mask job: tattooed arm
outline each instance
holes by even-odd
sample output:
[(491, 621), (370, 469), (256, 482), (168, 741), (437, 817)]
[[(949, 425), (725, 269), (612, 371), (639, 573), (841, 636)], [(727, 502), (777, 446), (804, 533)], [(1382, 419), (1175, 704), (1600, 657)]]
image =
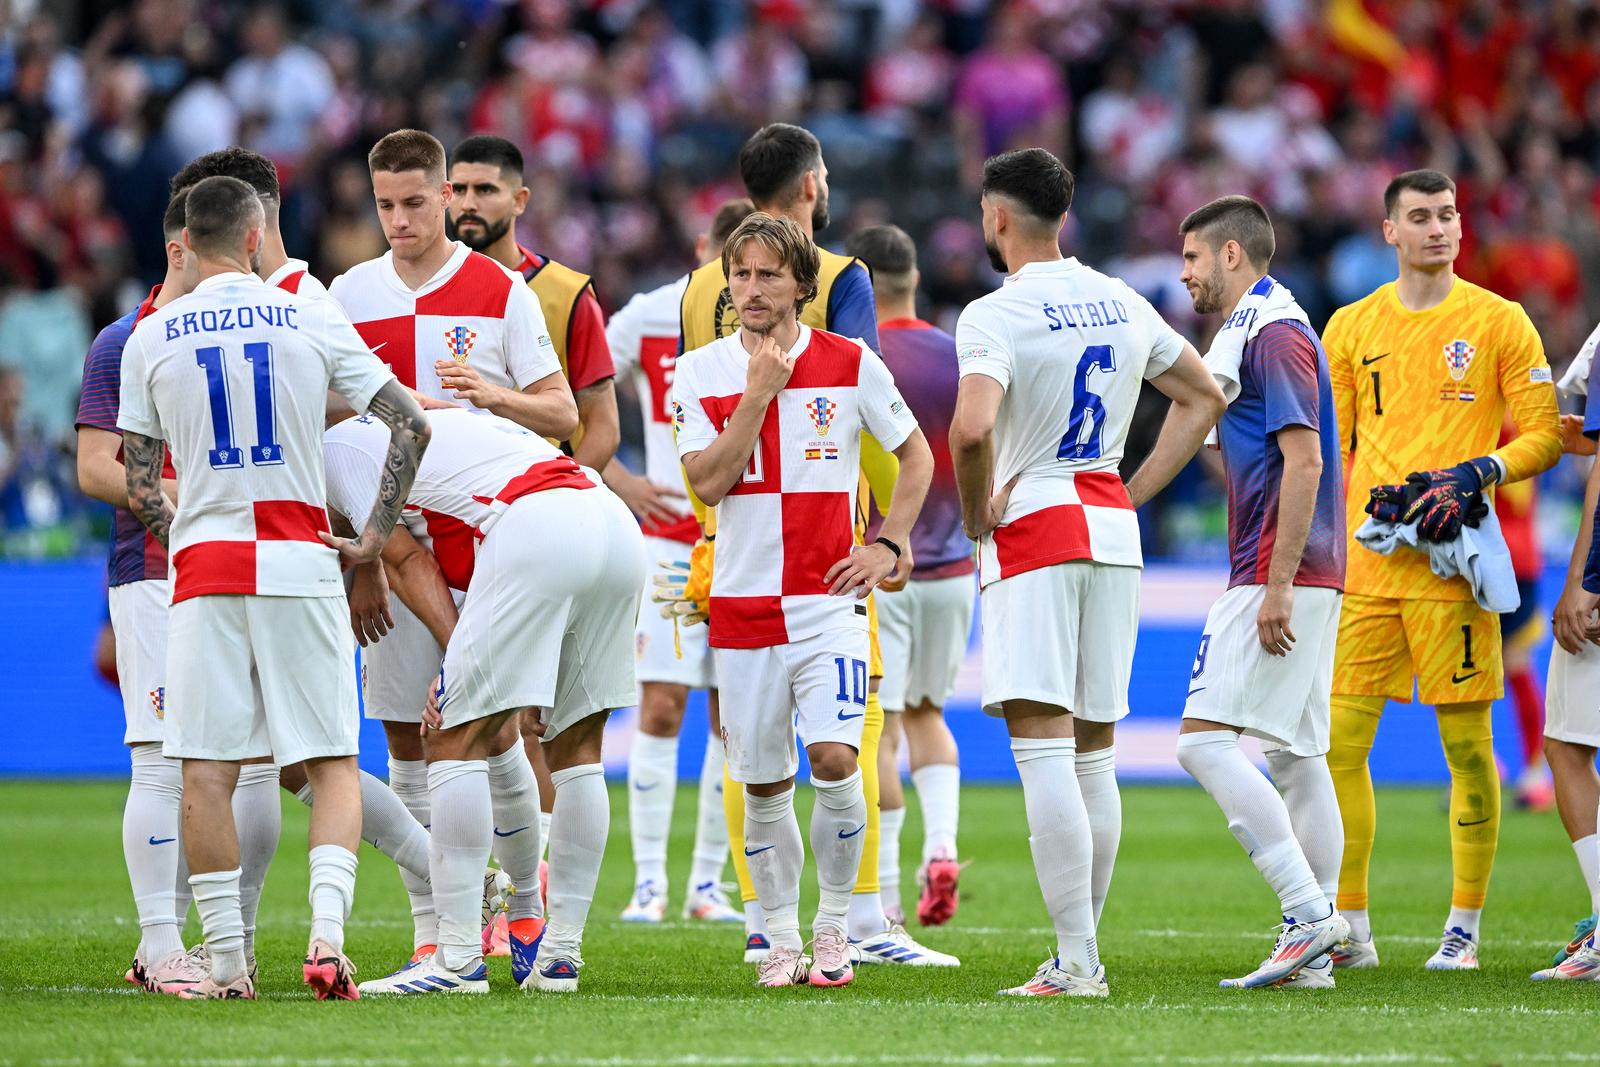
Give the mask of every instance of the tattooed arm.
[(374, 506), (359, 536), (354, 539), (334, 536), (325, 532), (320, 534), (323, 541), (357, 563), (364, 563), (378, 558), (403, 508), (431, 434), (430, 426), (421, 408), (405, 388), (396, 381), (389, 381), (371, 400), (367, 412), (391, 427), (391, 437)]
[(129, 508), (165, 548), (176, 509), (162, 491), (162, 473), (166, 447), (163, 441), (126, 430), (122, 438)]

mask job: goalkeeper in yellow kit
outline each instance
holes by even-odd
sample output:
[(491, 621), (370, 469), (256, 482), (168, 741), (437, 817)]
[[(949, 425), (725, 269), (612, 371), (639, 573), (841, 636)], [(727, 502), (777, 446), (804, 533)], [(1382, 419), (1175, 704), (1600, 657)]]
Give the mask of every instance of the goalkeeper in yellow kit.
[[(1521, 306), (1455, 276), (1453, 265), (1462, 239), (1453, 181), (1441, 172), (1420, 169), (1396, 176), (1385, 191), (1384, 237), (1397, 251), (1399, 279), (1335, 313), (1324, 332), (1342, 441), (1350, 447), (1345, 507), (1350, 536), (1368, 518), (1415, 525), (1424, 541), (1450, 542), (1483, 511), (1493, 485), (1531, 478), (1557, 463), (1562, 445), (1554, 387), (1539, 336)], [(1434, 705), (1452, 784), (1449, 811), (1453, 875), (1452, 901), (1440, 947), (1427, 962), (1427, 969), (1474, 969), (1478, 966), (1479, 921), (1496, 849), (1500, 817), (1500, 789), (1490, 730), (1490, 703), (1504, 693), (1498, 617), (1478, 606), (1466, 578), (1436, 578), (1426, 553), (1402, 547), (1387, 557), (1351, 543), (1332, 692), (1332, 743), (1328, 758), (1343, 820), (1345, 841), (1337, 904), (1352, 925), (1351, 939), (1333, 953), (1335, 967), (1374, 967), (1379, 964), (1368, 913), (1368, 872), (1376, 821), (1368, 757), (1386, 701), (1411, 702), (1414, 684), (1421, 701)], [(1496, 449), (1504, 415), (1515, 423), (1517, 435)]]

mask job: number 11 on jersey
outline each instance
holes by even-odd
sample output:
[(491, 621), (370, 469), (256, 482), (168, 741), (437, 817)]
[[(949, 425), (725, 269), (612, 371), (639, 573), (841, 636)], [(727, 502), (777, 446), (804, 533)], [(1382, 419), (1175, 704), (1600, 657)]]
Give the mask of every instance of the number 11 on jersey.
[[(224, 350), (219, 345), (196, 349), (196, 363), (206, 374), (215, 447), (208, 452), (209, 465), (216, 469), (238, 468), (243, 466), (243, 450), (234, 444), (230, 394), (228, 388)], [(250, 342), (243, 346), (244, 359), (251, 364), (258, 444), (251, 446), (251, 463), (257, 466), (278, 465), (284, 462), (281, 444), (276, 442), (272, 366), (272, 346), (265, 342)]]

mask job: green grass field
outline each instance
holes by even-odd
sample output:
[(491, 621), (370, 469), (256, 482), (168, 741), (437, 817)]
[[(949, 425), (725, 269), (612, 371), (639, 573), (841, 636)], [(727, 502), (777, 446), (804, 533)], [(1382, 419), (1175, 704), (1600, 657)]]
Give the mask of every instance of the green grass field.
[[(585, 946), (583, 990), (573, 997), (524, 995), (511, 985), (508, 960), (491, 961), (492, 997), (316, 1003), (298, 981), (307, 920), (304, 810), (286, 796), (283, 842), (263, 900), (259, 938), (261, 1002), (193, 1004), (141, 993), (121, 981), (138, 936), (120, 853), (121, 786), (113, 783), (0, 783), (0, 1064), (83, 1064), (356, 1067), (398, 1064), (596, 1067), (798, 1065), (1113, 1063), (1236, 1064), (1600, 1062), (1600, 986), (1530, 983), (1586, 902), (1569, 847), (1554, 816), (1507, 815), (1486, 924), (1483, 972), (1441, 975), (1422, 971), (1448, 905), (1448, 843), (1437, 790), (1382, 792), (1373, 890), (1382, 969), (1340, 975), (1338, 989), (1323, 992), (1221, 991), (1217, 979), (1249, 971), (1269, 946), (1275, 903), (1234, 842), (1212, 802), (1195, 788), (1127, 788), (1123, 846), (1100, 938), (1113, 993), (1109, 1002), (999, 1001), (992, 993), (1029, 976), (1052, 942), (1027, 849), (1020, 790), (970, 787), (963, 796), (964, 899), (953, 925), (926, 933), (927, 943), (963, 957), (959, 971), (864, 968), (852, 988), (756, 991), (737, 930), (671, 922), (659, 929), (626, 927), (616, 919), (632, 884), (623, 797), (613, 792), (613, 834)], [(389, 971), (410, 952), (409, 911), (389, 861), (365, 846), (347, 949), (367, 977)], [(673, 870), (675, 892), (687, 864), (695, 799), (686, 789), (678, 801)], [(904, 851), (913, 859), (921, 838), (913, 802)]]

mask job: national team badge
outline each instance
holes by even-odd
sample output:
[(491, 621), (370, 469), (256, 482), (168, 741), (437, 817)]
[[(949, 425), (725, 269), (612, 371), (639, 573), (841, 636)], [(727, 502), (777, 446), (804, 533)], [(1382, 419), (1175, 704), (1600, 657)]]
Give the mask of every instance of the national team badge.
[(458, 325), (447, 330), (444, 335), (449, 353), (456, 363), (461, 364), (466, 363), (476, 337), (476, 333), (464, 326)]
[(833, 418), (838, 406), (823, 396), (817, 396), (806, 404), (805, 409), (813, 424), (819, 437), (827, 437)]
[(159, 720), (164, 720), (165, 706), (165, 691), (164, 686), (160, 686), (148, 692), (154, 716)]
[(1446, 345), (1443, 350), (1445, 361), (1453, 380), (1458, 381), (1463, 380), (1477, 349), (1467, 341), (1458, 339)]

